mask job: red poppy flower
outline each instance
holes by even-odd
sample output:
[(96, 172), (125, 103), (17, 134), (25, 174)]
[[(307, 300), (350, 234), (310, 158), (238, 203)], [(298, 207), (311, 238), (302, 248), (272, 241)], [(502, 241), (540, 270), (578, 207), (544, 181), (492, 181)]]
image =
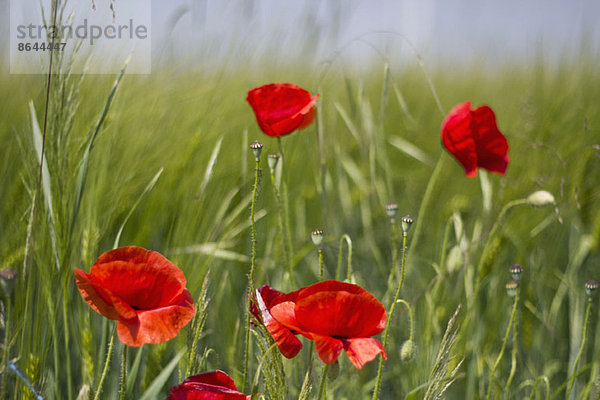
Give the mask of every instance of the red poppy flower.
[(489, 106), (481, 106), (472, 111), (470, 100), (455, 106), (445, 118), (442, 124), (442, 136), (443, 144), (448, 150), (463, 166), (467, 177), (474, 177), (477, 173), (477, 166), (504, 176), (509, 161), (507, 140), (497, 127), (495, 114)]
[(309, 92), (294, 84), (288, 83), (273, 83), (256, 88), (249, 91), (246, 99), (254, 111), (258, 124), (264, 133), (271, 137), (287, 135), (297, 129), (303, 129), (309, 126), (312, 122), (316, 114), (315, 104), (319, 95), (312, 96)]
[(165, 400), (249, 400), (251, 397), (237, 391), (235, 384), (231, 378), (222, 371), (218, 370), (192, 376), (186, 379), (182, 384), (171, 387), (169, 397)]
[(148, 343), (160, 343), (174, 338), (179, 332), (193, 317), (195, 313), (194, 301), (186, 287), (186, 280), (181, 270), (159, 253), (133, 246), (119, 248), (102, 254), (93, 265), (89, 274), (79, 269), (74, 270), (77, 286), (85, 301), (97, 312), (107, 318), (117, 320), (117, 333), (121, 341), (128, 346), (138, 346)]
[[(268, 321), (265, 325), (277, 343), (280, 349), (294, 333), (299, 333), (308, 338), (315, 341), (316, 349), (322, 361), (327, 364), (335, 362), (343, 349), (356, 368), (360, 369), (379, 354), (387, 359), (382, 343), (371, 337), (382, 332), (385, 327), (387, 315), (383, 306), (375, 297), (357, 285), (332, 280), (317, 283), (294, 292), (275, 297), (266, 308), (272, 321)], [(263, 322), (265, 318), (263, 307), (261, 307)], [(279, 336), (287, 340), (278, 340)], [(278, 333), (278, 337), (273, 332)]]

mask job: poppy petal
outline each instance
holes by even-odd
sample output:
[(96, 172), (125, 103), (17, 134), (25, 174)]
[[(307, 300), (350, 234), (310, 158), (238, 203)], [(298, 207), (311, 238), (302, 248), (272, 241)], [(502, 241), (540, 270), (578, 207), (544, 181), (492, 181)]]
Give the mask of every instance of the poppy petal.
[[(126, 247), (124, 252), (113, 250), (100, 257), (91, 269), (91, 273), (96, 283), (104, 288), (136, 309), (145, 310), (163, 307), (172, 303), (173, 299), (179, 298), (186, 285), (186, 281), (182, 271), (158, 253), (145, 250), (141, 252), (136, 248)], [(122, 259), (127, 256), (131, 256), (130, 260)]]
[(183, 291), (180, 299), (174, 304), (165, 307), (148, 310), (137, 311), (137, 318), (127, 319), (120, 318), (117, 323), (117, 332), (120, 339), (123, 343), (129, 346), (136, 347), (146, 343), (159, 343), (175, 338), (183, 326), (190, 322), (195, 313), (195, 308), (193, 299), (187, 289)]
[(309, 111), (305, 114), (301, 123), (298, 127), (299, 131), (305, 129), (312, 124), (316, 116), (316, 107), (312, 106)]
[(126, 246), (103, 253), (97, 260), (95, 265), (98, 265), (108, 263), (115, 261), (124, 261), (135, 264), (145, 264), (150, 265), (154, 268), (162, 271), (167, 275), (171, 276), (178, 280), (182, 286), (186, 286), (186, 280), (183, 272), (160, 253), (142, 248), (137, 246)]
[(445, 147), (463, 166), (468, 177), (474, 177), (477, 173), (477, 164), (478, 162), (476, 150), (476, 144), (471, 132), (471, 105), (470, 100), (459, 104), (452, 109), (445, 118), (442, 124), (442, 140)]
[(287, 358), (294, 358), (302, 348), (302, 343), (289, 329), (272, 316), (271, 311), (267, 307), (264, 302), (260, 292), (257, 289), (256, 294), (256, 300), (260, 311), (263, 324), (276, 343), (281, 353)]
[(315, 348), (318, 354), (320, 359), (326, 364), (331, 364), (335, 362), (338, 358), (342, 351), (344, 347), (343, 342), (340, 340), (329, 336), (317, 335), (313, 335), (313, 339), (315, 343)]
[(322, 335), (347, 338), (372, 336), (381, 332), (385, 326), (386, 314), (384, 307), (375, 297), (358, 286), (354, 285), (362, 291), (358, 293), (350, 293), (342, 290), (334, 291), (324, 291), (305, 296), (304, 292), (299, 295), (295, 305), (295, 317), (301, 330)]
[(481, 106), (473, 111), (471, 125), (477, 149), (477, 162), (478, 166), (499, 174), (504, 175), (506, 169), (509, 161), (508, 153), (508, 142), (504, 136), (497, 127), (495, 114), (491, 108), (487, 106)]
[(115, 320), (119, 318), (119, 313), (110, 300), (110, 296), (101, 287), (97, 289), (90, 279), (92, 279), (91, 275), (75, 267), (74, 272), (77, 287), (85, 301), (98, 313), (107, 318)]
[(387, 359), (387, 356), (383, 347), (378, 340), (371, 338), (352, 338), (350, 339), (342, 339), (344, 348), (348, 357), (352, 363), (357, 369), (361, 369), (366, 363), (375, 359), (378, 354), (382, 354), (383, 359)]
[(185, 379), (184, 384), (189, 383), (204, 383), (231, 389), (238, 390), (232, 378), (230, 377), (224, 372), (220, 370), (216, 370), (191, 376)]
[(235, 390), (224, 387), (221, 387), (208, 384), (198, 383), (184, 383), (179, 385), (178, 385), (171, 388), (169, 396), (166, 400), (249, 400), (252, 396), (247, 396)]

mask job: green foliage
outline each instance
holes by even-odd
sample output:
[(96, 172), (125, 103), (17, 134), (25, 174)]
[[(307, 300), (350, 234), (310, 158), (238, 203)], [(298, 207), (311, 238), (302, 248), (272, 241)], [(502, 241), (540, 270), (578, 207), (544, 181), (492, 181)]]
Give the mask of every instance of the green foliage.
[[(545, 398), (547, 381), (550, 393), (563, 397), (580, 346), (586, 300), (582, 284), (593, 277), (598, 280), (600, 221), (600, 115), (597, 111), (600, 80), (596, 59), (583, 58), (554, 66), (506, 67), (490, 73), (473, 66), (463, 75), (440, 69), (429, 76), (445, 110), (466, 99), (491, 105), (509, 142), (511, 160), (505, 177), (487, 175), (489, 207), (485, 206), (479, 179), (467, 179), (460, 167), (441, 149), (439, 128), (443, 117), (421, 69), (389, 66), (360, 75), (339, 65), (317, 82), (318, 72), (301, 66), (256, 72), (237, 69), (220, 71), (161, 69), (148, 76), (116, 77), (56, 75), (52, 83), (40, 202), (37, 198), (45, 79), (35, 76), (1, 76), (0, 85), (12, 96), (0, 99), (0, 169), (1, 219), (0, 266), (19, 272), (10, 314), (3, 314), (2, 348), (46, 399), (73, 399), (86, 384), (96, 392), (113, 326), (91, 310), (77, 292), (72, 275), (74, 266), (87, 271), (97, 257), (116, 243), (159, 250), (183, 270), (200, 312), (175, 340), (130, 352), (129, 369), (138, 378), (126, 382), (131, 398), (165, 398), (169, 386), (180, 382), (188, 370), (193, 373), (220, 368), (241, 383), (243, 356), (246, 295), (251, 250), (249, 212), (255, 162), (247, 146), (256, 138), (264, 143), (264, 154), (279, 151), (276, 140), (262, 135), (244, 98), (249, 89), (269, 81), (288, 80), (320, 92), (318, 124), (283, 138), (285, 171), (295, 284), (305, 286), (318, 280), (319, 262), (309, 234), (317, 226), (324, 230), (325, 279), (334, 278), (340, 265), (353, 268), (350, 278), (382, 300), (386, 291), (393, 254), (392, 232), (384, 204), (397, 201), (400, 215), (412, 214), (420, 232), (412, 245), (417, 226), (408, 234), (409, 264), (401, 296), (414, 309), (416, 354), (410, 361), (400, 362), (401, 345), (409, 338), (408, 314), (399, 310), (391, 323), (380, 398), (439, 398), (479, 398), (486, 395), (491, 369), (499, 353), (513, 303), (504, 290), (510, 264), (524, 265), (519, 309), (519, 341), (511, 396)], [(262, 397), (272, 399), (316, 396), (322, 365), (315, 352), (310, 375), (308, 341), (296, 360), (283, 359), (265, 333), (253, 327), (248, 394), (253, 386)], [(286, 243), (279, 236), (277, 202), (264, 156), (256, 210), (257, 244), (256, 287), (266, 284), (283, 291), (292, 290), (285, 259)], [(358, 371), (341, 355), (339, 376), (327, 385), (328, 399), (369, 398), (375, 383), (377, 361)], [(573, 392), (595, 394), (598, 390), (600, 347), (597, 306), (595, 302)], [(543, 189), (555, 195), (556, 207), (536, 209), (522, 204), (498, 218), (505, 205)], [(4, 366), (1, 370), (8, 399), (32, 396), (25, 385)], [(115, 350), (101, 398), (117, 398), (119, 364)], [(510, 357), (503, 357), (495, 373), (495, 393), (501, 393), (512, 368)], [(426, 207), (421, 209), (428, 184), (438, 162), (443, 163)], [(460, 303), (463, 309), (453, 322), (454, 330), (444, 336), (444, 328)]]

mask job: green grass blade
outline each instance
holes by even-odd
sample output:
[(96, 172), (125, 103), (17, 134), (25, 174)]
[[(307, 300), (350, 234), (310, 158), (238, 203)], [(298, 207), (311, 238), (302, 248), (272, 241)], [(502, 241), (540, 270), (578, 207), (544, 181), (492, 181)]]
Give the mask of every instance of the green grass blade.
[(183, 347), (176, 355), (154, 380), (140, 398), (140, 400), (147, 400), (154, 399), (158, 398), (159, 393), (163, 387), (166, 383), (170, 376), (177, 366), (178, 363), (182, 356), (186, 353), (187, 349)]
[(161, 168), (156, 174), (141, 194), (133, 205), (120, 227), (116, 236), (113, 246), (113, 248), (119, 247), (119, 243), (121, 235), (126, 224), (129, 219), (133, 213), (144, 197), (155, 185), (163, 172), (164, 168)]

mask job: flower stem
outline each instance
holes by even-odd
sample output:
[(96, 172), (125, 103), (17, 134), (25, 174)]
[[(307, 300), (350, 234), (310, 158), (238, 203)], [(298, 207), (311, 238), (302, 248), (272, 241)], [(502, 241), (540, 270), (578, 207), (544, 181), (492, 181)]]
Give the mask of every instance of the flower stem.
[(319, 388), (319, 395), (318, 399), (320, 400), (322, 399), (326, 399), (326, 382), (327, 372), (329, 365), (330, 364), (325, 364), (323, 370), (323, 374), (321, 380), (321, 382)]
[[(407, 233), (403, 232), (402, 256), (401, 267), (401, 273), (400, 282), (397, 289), (395, 296), (392, 303), (391, 303), (387, 321), (384, 331), (383, 336), (383, 348), (385, 349), (387, 341), (389, 330), (395, 309), (398, 302), (399, 296), (403, 285), (406, 260), (407, 238)], [(380, 357), (379, 361), (378, 370), (375, 388), (373, 393), (372, 400), (377, 400), (378, 398), (381, 384), (384, 358)], [(411, 329), (412, 332), (412, 326)]]
[(121, 376), (120, 387), (120, 400), (124, 400), (126, 399), (125, 390), (125, 386), (127, 370), (127, 351), (128, 347), (125, 345), (123, 345), (122, 354)]
[(573, 366), (573, 370), (568, 389), (566, 399), (570, 399), (572, 390), (574, 385), (578, 366), (578, 364), (583, 352), (586, 340), (587, 332), (587, 328), (591, 311), (591, 307), (592, 303), (591, 299), (588, 299), (588, 303), (585, 316), (581, 344), (576, 358)]
[(348, 234), (343, 234), (340, 240), (340, 243), (338, 257), (338, 262), (335, 279), (339, 281), (341, 274), (342, 261), (343, 253), (343, 244), (345, 240), (348, 248), (347, 265), (347, 281), (350, 281), (352, 269), (351, 267), (352, 253), (352, 240)]
[(100, 394), (108, 371), (112, 354), (113, 347), (116, 334), (116, 329), (114, 329), (112, 334), (107, 352), (105, 364), (102, 373), (94, 398), (94, 400), (98, 400), (100, 398)]
[(323, 281), (324, 277), (324, 267), (323, 252), (321, 248), (318, 249), (319, 260), (320, 276), (319, 280), (322, 281)]
[(393, 247), (392, 258), (392, 264), (388, 278), (387, 283), (387, 289), (385, 294), (384, 299), (387, 299), (389, 295), (389, 291), (393, 284), (394, 276), (398, 274), (397, 270), (398, 258), (397, 234), (397, 225), (394, 218), (392, 221), (392, 243)]
[(510, 389), (511, 384), (514, 378), (517, 366), (517, 360), (516, 355), (517, 357), (518, 343), (518, 327), (519, 319), (518, 314), (515, 317), (512, 340), (511, 361), (511, 367), (508, 379), (507, 380), (505, 388), (504, 399), (509, 399)]
[(491, 395), (495, 373), (503, 356), (511, 329), (515, 320), (520, 291), (520, 288), (517, 288), (515, 296), (510, 320), (504, 337), (499, 355), (498, 355), (491, 372), (490, 375), (488, 390), (486, 398), (489, 400)]
[(414, 337), (414, 317), (412, 309), (409, 303), (402, 299), (398, 299), (396, 302), (404, 305), (409, 313), (409, 321), (410, 325), (409, 336), (409, 340), (413, 341)]
[(248, 303), (245, 312), (246, 325), (245, 330), (244, 366), (242, 384), (242, 390), (245, 390), (246, 386), (248, 371), (249, 348), (250, 334), (250, 311), (251, 298), (254, 294), (254, 275), (256, 260), (256, 233), (255, 210), (260, 174), (260, 161), (256, 159), (255, 168), (255, 176), (253, 188), (251, 207), (251, 214), (250, 218), (251, 222), (251, 242), (252, 246), (251, 255), (251, 265), (248, 277)]

